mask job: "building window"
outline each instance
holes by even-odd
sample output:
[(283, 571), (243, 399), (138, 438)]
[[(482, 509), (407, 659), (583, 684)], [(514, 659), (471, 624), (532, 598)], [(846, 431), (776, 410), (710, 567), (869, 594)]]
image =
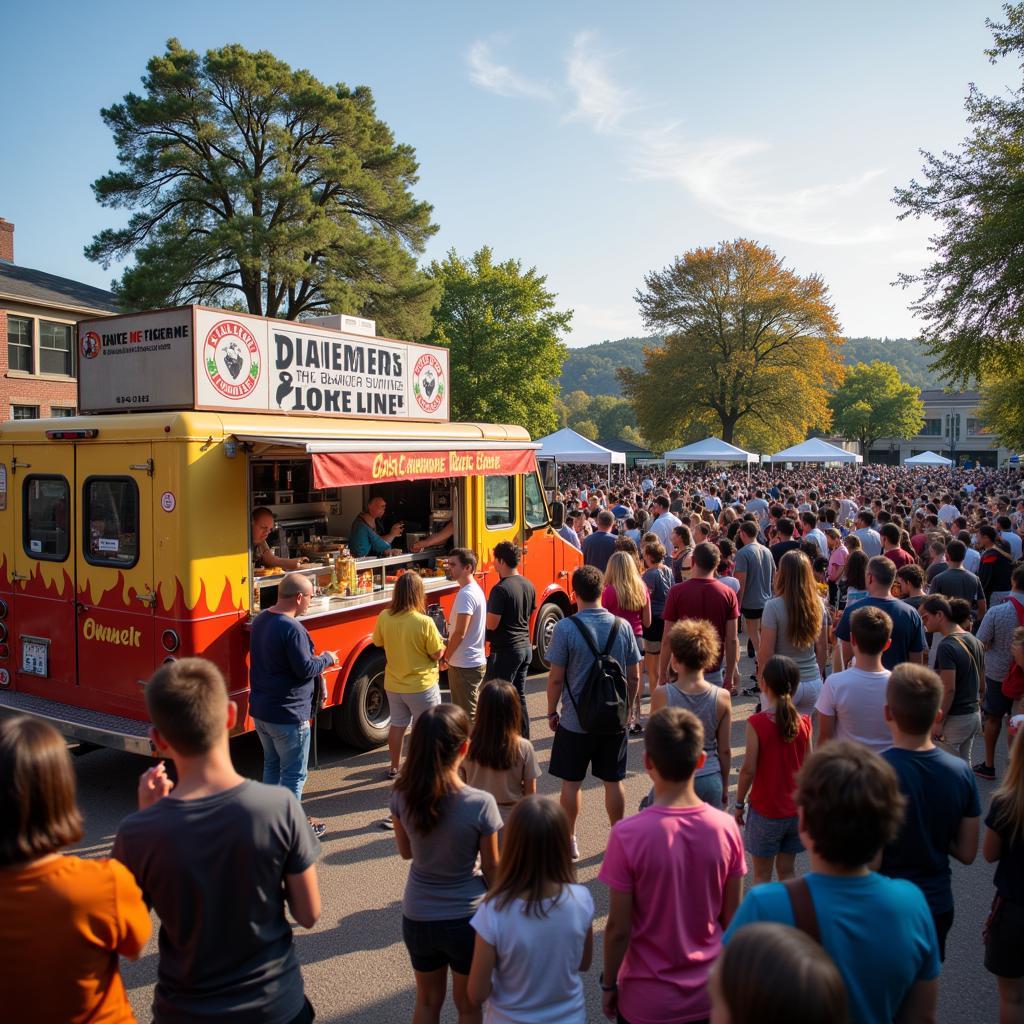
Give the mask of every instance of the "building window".
[(39, 331), (39, 367), (41, 373), (69, 376), (74, 376), (74, 355), (73, 330), (71, 325), (40, 320)]
[(941, 417), (925, 419), (923, 428), (920, 432), (921, 436), (943, 436), (943, 425)]
[(10, 369), (30, 373), (34, 373), (32, 321), (27, 318), (8, 316), (8, 361)]
[(39, 419), (39, 405), (11, 405), (11, 418), (15, 420)]
[(76, 415), (77, 411), (75, 407), (65, 407), (51, 406), (50, 415), (54, 418), (61, 418), (72, 417)]
[(968, 436), (976, 436), (987, 435), (989, 431), (982, 418), (968, 417), (966, 423)]

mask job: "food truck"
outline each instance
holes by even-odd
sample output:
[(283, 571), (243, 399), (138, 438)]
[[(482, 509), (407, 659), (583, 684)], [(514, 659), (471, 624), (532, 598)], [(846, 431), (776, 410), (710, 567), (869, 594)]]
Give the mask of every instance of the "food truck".
[[(522, 547), (521, 571), (536, 585), (538, 607), (532, 625), (539, 668), (556, 622), (573, 609), (569, 581), (581, 555), (552, 529), (532, 442), (520, 427), (449, 422), (448, 353), (446, 349), (377, 337), (372, 323), (345, 316), (293, 323), (196, 305), (82, 322), (78, 327), (79, 414), (74, 418), (9, 422), (0, 426), (0, 712), (32, 713), (81, 742), (150, 753), (143, 687), (162, 662), (189, 656), (207, 657), (221, 668), (239, 710), (239, 732), (253, 728), (248, 712), (249, 639), (253, 617), (274, 601), (281, 569), (261, 566), (251, 527), (253, 510), (274, 517), (269, 548), (280, 558), (307, 558), (299, 570), (312, 578), (318, 593), (303, 619), (318, 651), (338, 650), (342, 663), (325, 674), (326, 701), (318, 722), (362, 750), (384, 743), (389, 722), (383, 651), (370, 643), (375, 622), (402, 571), (422, 574), (430, 613), (439, 621), (448, 618), (457, 588), (445, 575), (445, 549), (466, 545), (479, 555), (478, 578), (486, 593), (497, 581), (492, 550), (507, 539)], [(352, 525), (373, 498), (385, 499), (383, 530), (404, 523), (391, 552), (352, 558), (346, 547)], [(416, 552), (414, 546), (438, 533), (450, 535), (443, 544)]]

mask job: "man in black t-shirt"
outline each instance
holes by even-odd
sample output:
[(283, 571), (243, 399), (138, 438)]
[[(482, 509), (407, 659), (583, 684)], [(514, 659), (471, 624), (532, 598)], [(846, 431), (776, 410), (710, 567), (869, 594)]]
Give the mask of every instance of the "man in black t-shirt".
[(536, 606), (536, 592), (532, 583), (519, 574), (520, 549), (513, 542), (503, 541), (494, 547), (494, 564), (500, 579), (490, 593), (487, 604), (486, 637), (491, 646), (484, 680), (499, 679), (512, 681), (519, 694), (522, 717), (522, 734), (529, 738), (529, 720), (525, 695), (526, 677), (532, 657), (532, 644), (530, 632), (530, 620)]
[(794, 539), (795, 525), (794, 520), (785, 515), (777, 521), (777, 532), (780, 539), (769, 548), (777, 569), (783, 555), (791, 550), (800, 550), (800, 543)]

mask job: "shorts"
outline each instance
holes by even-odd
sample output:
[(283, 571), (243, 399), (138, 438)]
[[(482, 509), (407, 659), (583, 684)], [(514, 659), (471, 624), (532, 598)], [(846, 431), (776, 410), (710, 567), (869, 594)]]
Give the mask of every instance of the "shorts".
[(781, 853), (794, 855), (804, 852), (804, 847), (799, 837), (797, 816), (779, 819), (769, 818), (758, 813), (752, 807), (748, 807), (745, 833), (746, 847), (753, 857), (773, 857)]
[(627, 761), (627, 733), (600, 735), (574, 732), (559, 726), (554, 734), (548, 772), (553, 776), (567, 782), (583, 782), (590, 766), (592, 776), (606, 782), (620, 782), (625, 778)]
[(982, 709), (985, 715), (1000, 719), (1012, 713), (1013, 701), (1002, 693), (1002, 684), (986, 676), (985, 685), (985, 695), (982, 705)]
[(759, 620), (763, 618), (764, 607), (755, 609), (749, 608), (741, 608), (741, 614), (742, 618), (752, 620)]
[(454, 973), (469, 976), (475, 944), (475, 932), (470, 923), (470, 918), (424, 921), (411, 920), (403, 914), (402, 923), (403, 939), (407, 948), (414, 971), (426, 974), (449, 966)]
[(1024, 905), (999, 900), (997, 909), (992, 914), (986, 928), (984, 966), (989, 972), (999, 977), (1014, 979), (1024, 977)]
[(665, 622), (660, 617), (653, 617), (650, 625), (643, 628), (642, 634), (643, 638), (643, 647), (642, 649), (645, 654), (651, 654), (660, 653), (661, 645), (664, 633)]
[(404, 728), (415, 722), (419, 715), (428, 709), (441, 703), (440, 686), (435, 684), (427, 690), (411, 693), (387, 691), (390, 710), (390, 726)]
[(694, 777), (695, 794), (705, 803), (719, 810), (723, 810), (723, 798), (724, 794), (723, 779), (720, 770), (716, 769), (714, 772)]

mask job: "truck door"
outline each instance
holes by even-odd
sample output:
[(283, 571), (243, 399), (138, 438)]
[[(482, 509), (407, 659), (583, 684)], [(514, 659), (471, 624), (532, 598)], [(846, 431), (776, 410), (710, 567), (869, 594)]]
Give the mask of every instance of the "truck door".
[(77, 564), (78, 592), (77, 640), (80, 686), (111, 695), (110, 711), (129, 710), (142, 702), (141, 682), (149, 677), (155, 665), (155, 604), (152, 507), (152, 444), (141, 443), (122, 445), (78, 445), (76, 474), (78, 495), (76, 528), (79, 545)]
[(479, 528), (477, 549), (483, 564), (479, 567), (486, 572), (480, 582), (488, 595), (499, 578), (493, 567), (493, 551), (496, 544), (503, 541), (510, 541), (517, 544), (521, 544), (519, 480), (516, 475), (468, 478), (477, 513), (474, 517)]
[(67, 642), (75, 626), (75, 568), (73, 548), (74, 496), (74, 448), (69, 444), (13, 445), (8, 491), (13, 507), (11, 550), (12, 623), (14, 634), (10, 639), (16, 689), (59, 701), (68, 700), (76, 683), (75, 644)]

